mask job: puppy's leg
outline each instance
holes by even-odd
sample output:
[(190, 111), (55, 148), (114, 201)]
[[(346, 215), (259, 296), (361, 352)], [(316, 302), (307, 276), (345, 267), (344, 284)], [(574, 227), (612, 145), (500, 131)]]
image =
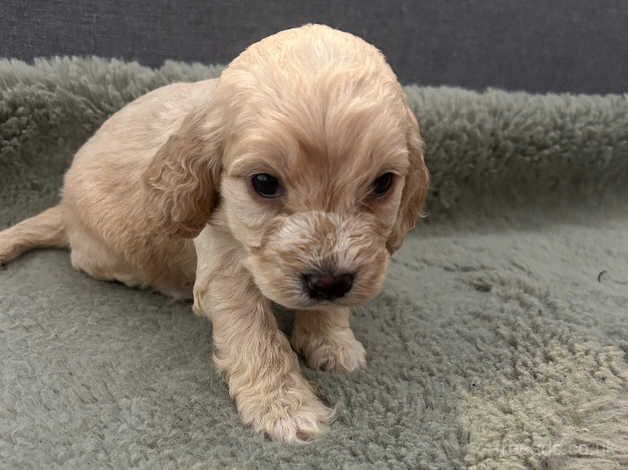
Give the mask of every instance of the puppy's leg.
[[(205, 315), (212, 321), (215, 364), (225, 375), (230, 394), (234, 399), (242, 421), (259, 432), (263, 432), (275, 439), (288, 442), (305, 441), (322, 431), (332, 415), (332, 411), (321, 403), (306, 380), (301, 375), (297, 358), (284, 334), (279, 330), (269, 303), (258, 291), (247, 271), (227, 252), (212, 259), (211, 263), (200, 262), (197, 280), (194, 290), (195, 312)], [(217, 269), (206, 270), (211, 265)]]
[(295, 319), (291, 341), (296, 350), (304, 356), (309, 366), (316, 369), (333, 369), (345, 371), (351, 371), (366, 365), (366, 353), (364, 347), (355, 337), (350, 327), (349, 320), (350, 312), (349, 308), (340, 307), (332, 309), (317, 311), (297, 311)]

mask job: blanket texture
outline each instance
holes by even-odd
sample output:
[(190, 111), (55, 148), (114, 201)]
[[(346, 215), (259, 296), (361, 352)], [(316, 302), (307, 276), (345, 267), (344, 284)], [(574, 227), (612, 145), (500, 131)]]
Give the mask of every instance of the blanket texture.
[[(337, 418), (326, 435), (306, 446), (277, 445), (241, 426), (224, 384), (211, 366), (211, 324), (191, 314), (190, 304), (173, 302), (157, 294), (93, 280), (71, 269), (66, 251), (44, 250), (27, 254), (0, 270), (0, 468), (539, 468), (626, 468), (628, 464), (628, 202), (628, 96), (533, 95), (489, 90), (481, 94), (458, 89), (406, 87), (407, 95), (422, 127), (428, 164), (433, 176), (428, 219), (418, 227), (395, 256), (384, 291), (373, 303), (354, 312), (353, 327), (368, 351), (369, 368), (349, 374), (303, 370), (325, 401), (336, 406)], [(56, 203), (62, 175), (77, 148), (111, 114), (138, 95), (170, 82), (196, 80), (220, 74), (220, 68), (169, 62), (157, 70), (115, 60), (58, 58), (28, 64), (12, 60), (0, 60), (0, 229)], [(290, 328), (290, 312), (278, 312), (284, 328)]]

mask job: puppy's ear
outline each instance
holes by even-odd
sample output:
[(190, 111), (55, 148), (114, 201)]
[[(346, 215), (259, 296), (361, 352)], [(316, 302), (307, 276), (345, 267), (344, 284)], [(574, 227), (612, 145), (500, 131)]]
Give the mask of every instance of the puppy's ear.
[(188, 113), (180, 127), (158, 150), (142, 176), (149, 210), (159, 229), (168, 235), (190, 238), (195, 237), (204, 227), (208, 221), (212, 210), (217, 203), (221, 168), (222, 146), (222, 128), (220, 116), (216, 110), (207, 111), (206, 107)]
[(423, 157), (423, 145), (417, 121), (413, 113), (406, 105), (408, 127), (406, 137), (408, 152), (409, 164), (396, 221), (386, 245), (391, 254), (400, 247), (406, 234), (414, 227), (419, 216), (421, 216), (429, 184), (430, 176)]

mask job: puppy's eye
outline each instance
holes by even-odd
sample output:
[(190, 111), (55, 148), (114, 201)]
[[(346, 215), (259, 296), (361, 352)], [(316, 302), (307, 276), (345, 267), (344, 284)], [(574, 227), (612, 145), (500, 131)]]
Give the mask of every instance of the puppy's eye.
[(384, 196), (390, 189), (394, 180), (395, 175), (391, 172), (387, 172), (375, 179), (371, 185), (370, 195), (376, 198)]
[(271, 175), (266, 173), (259, 173), (261, 174), (256, 174), (251, 177), (251, 183), (255, 191), (261, 196), (265, 198), (275, 198), (281, 195), (281, 190), (278, 179)]

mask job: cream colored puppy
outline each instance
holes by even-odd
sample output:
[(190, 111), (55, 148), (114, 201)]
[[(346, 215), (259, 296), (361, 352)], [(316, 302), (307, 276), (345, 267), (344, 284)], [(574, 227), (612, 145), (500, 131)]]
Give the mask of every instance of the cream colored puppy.
[[(142, 96), (112, 116), (78, 152), (65, 178), (61, 204), (0, 233), (0, 262), (5, 262), (33, 246), (70, 246), (72, 266), (98, 279), (117, 280), (132, 286), (152, 287), (175, 297), (194, 296), (194, 311), (212, 320), (216, 367), (223, 372), (243, 422), (277, 440), (305, 441), (321, 431), (333, 413), (318, 400), (309, 383), (302, 377), (293, 347), (302, 354), (310, 367), (351, 371), (365, 365), (365, 351), (349, 327), (350, 307), (368, 302), (380, 291), (391, 252), (395, 251), (420, 214), (428, 183), (418, 126), (393, 71), (377, 48), (352, 35), (319, 25), (309, 25), (277, 33), (249, 47), (215, 80), (169, 85)], [(279, 329), (271, 309), (271, 301), (295, 310), (295, 324), (290, 342)]]

